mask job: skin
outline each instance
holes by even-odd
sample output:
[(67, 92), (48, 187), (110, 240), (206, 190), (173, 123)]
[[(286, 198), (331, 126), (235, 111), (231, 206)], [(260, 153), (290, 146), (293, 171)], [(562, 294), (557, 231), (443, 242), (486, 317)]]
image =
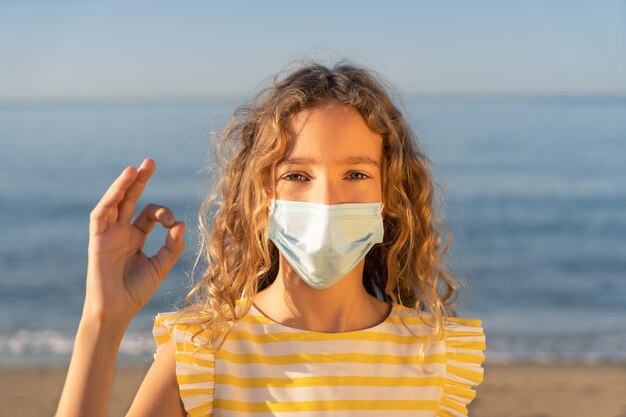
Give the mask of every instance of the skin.
[[(382, 136), (370, 130), (358, 111), (334, 102), (323, 106), (300, 112), (292, 119), (289, 131), (290, 145), (286, 154), (275, 170), (275, 188), (273, 198), (283, 200), (311, 202), (325, 204), (382, 202)], [(281, 254), (277, 278), (269, 287), (258, 293), (254, 300), (255, 307), (273, 320), (290, 327), (320, 332), (342, 332), (369, 328), (383, 321), (390, 312), (391, 306), (367, 293), (362, 283), (364, 260), (333, 286), (325, 289), (315, 289), (307, 285), (297, 274)]]
[[(85, 302), (65, 383), (57, 410), (56, 417), (104, 417), (107, 413), (107, 405), (117, 356), (122, 337), (135, 314), (146, 304), (183, 252), (185, 224), (176, 220), (171, 210), (164, 206), (147, 205), (131, 223), (139, 198), (155, 169), (155, 162), (146, 158), (138, 168), (128, 166), (111, 185), (90, 215), (88, 261)], [(382, 138), (370, 130), (356, 111), (333, 103), (297, 114), (290, 125), (291, 145), (282, 164), (277, 167), (274, 198), (328, 204), (382, 201), (382, 184), (380, 167), (382, 162)], [(388, 316), (391, 306), (367, 294), (362, 284), (364, 260), (332, 287), (320, 290), (308, 287), (281, 256), (278, 275), (274, 283), (256, 296), (253, 301), (256, 307), (270, 318), (287, 326), (321, 332), (343, 332), (371, 327), (381, 322)], [(156, 357), (144, 379), (127, 414), (132, 417), (146, 416), (183, 417), (187, 416), (178, 392), (174, 343), (170, 340)], [(154, 256), (148, 257), (143, 251), (145, 240), (157, 222), (168, 230), (164, 244)]]
[[(184, 250), (184, 239), (185, 223), (176, 221), (172, 212), (166, 207), (151, 204), (144, 208), (131, 224), (137, 201), (155, 169), (155, 162), (146, 158), (138, 168), (128, 166), (113, 183), (90, 214), (88, 260), (85, 302), (65, 383), (57, 410), (56, 416), (105, 416), (116, 359), (122, 337), (132, 318), (148, 301)], [(179, 397), (175, 373), (174, 346), (170, 343), (152, 365), (127, 416), (186, 416)], [(142, 250), (148, 235), (158, 222), (168, 230), (164, 244), (154, 256), (148, 257)]]

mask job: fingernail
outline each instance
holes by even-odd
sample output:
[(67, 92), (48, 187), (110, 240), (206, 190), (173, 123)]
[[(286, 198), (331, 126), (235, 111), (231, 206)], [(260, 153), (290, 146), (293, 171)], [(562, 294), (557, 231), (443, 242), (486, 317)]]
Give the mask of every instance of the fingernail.
[(171, 215), (166, 215), (164, 218), (164, 220), (166, 223), (170, 223), (175, 220), (174, 219)]

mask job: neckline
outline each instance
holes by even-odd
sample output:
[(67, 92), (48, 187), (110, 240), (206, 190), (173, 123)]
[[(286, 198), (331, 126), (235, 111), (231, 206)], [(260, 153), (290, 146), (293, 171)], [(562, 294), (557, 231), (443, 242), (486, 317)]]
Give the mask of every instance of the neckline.
[(289, 326), (278, 322), (266, 315), (261, 311), (252, 303), (249, 311), (253, 311), (255, 316), (259, 316), (265, 319), (264, 323), (272, 325), (276, 327), (285, 329), (292, 332), (301, 332), (320, 335), (348, 335), (363, 332), (374, 331), (383, 326), (387, 323), (390, 322), (392, 317), (397, 310), (398, 305), (394, 303), (386, 303), (391, 305), (391, 309), (383, 321), (373, 326), (367, 328), (341, 332), (322, 332), (298, 328)]

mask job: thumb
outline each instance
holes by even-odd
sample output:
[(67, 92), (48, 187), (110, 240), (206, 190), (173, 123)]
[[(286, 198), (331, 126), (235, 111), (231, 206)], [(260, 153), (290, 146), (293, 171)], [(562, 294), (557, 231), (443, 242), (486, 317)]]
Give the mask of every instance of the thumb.
[(184, 250), (184, 233), (187, 225), (183, 222), (177, 222), (170, 227), (166, 236), (165, 243), (151, 259), (156, 264), (160, 279), (163, 280), (169, 273), (174, 264)]

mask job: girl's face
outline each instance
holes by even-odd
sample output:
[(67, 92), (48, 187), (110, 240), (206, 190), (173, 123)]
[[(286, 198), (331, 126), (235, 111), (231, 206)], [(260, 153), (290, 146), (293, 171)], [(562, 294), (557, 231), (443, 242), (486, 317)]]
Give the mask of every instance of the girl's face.
[(276, 167), (274, 199), (318, 203), (326, 205), (348, 203), (365, 203), (382, 201), (382, 180), (381, 176), (382, 158), (382, 136), (371, 131), (359, 113), (350, 107), (335, 103), (301, 111), (294, 116), (288, 129), (289, 145), (286, 154)]

